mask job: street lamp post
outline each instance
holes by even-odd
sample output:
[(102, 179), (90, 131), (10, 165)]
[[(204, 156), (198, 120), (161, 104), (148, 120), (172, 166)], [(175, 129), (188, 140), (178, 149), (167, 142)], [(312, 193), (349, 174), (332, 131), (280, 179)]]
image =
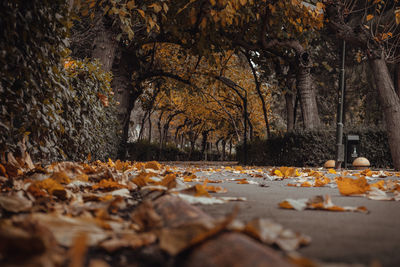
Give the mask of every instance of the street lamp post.
[(344, 160), (344, 146), (342, 142), (343, 138), (343, 108), (345, 93), (345, 61), (346, 43), (343, 39), (342, 45), (341, 58), (340, 79), (339, 84), (338, 101), (337, 120), (336, 143), (336, 155), (335, 168), (340, 170), (341, 165)]
[(247, 91), (245, 90), (246, 89), (240, 88), (244, 90), (245, 94), (245, 96), (243, 100), (244, 110), (244, 137), (243, 135), (244, 141), (244, 163), (246, 166), (248, 158), (247, 141), (247, 121), (248, 117), (247, 108)]

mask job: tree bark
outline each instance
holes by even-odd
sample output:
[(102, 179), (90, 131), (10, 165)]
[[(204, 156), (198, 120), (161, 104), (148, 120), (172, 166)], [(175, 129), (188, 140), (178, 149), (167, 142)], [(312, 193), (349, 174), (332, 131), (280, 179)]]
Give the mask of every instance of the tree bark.
[(102, 69), (107, 72), (111, 71), (116, 53), (116, 50), (119, 44), (115, 40), (115, 36), (111, 28), (104, 25), (105, 18), (102, 18), (99, 31), (98, 31), (96, 36), (93, 42), (93, 46), (92, 57), (98, 59), (102, 65)]
[(223, 139), (222, 142), (222, 161), (225, 161), (226, 159), (226, 139)]
[(287, 132), (293, 131), (294, 127), (294, 98), (292, 93), (291, 92), (287, 92), (285, 95), (287, 119)]
[(150, 112), (148, 118), (148, 126), (149, 124), (148, 133), (148, 142), (151, 143), (152, 137), (152, 123), (151, 118), (152, 112)]
[(394, 80), (394, 82), (395, 90), (398, 96), (400, 97), (400, 63), (397, 63), (395, 67)]
[(369, 61), (371, 69), (374, 76), (376, 86), (379, 94), (380, 102), (384, 112), (387, 131), (389, 144), (393, 162), (395, 169), (400, 170), (400, 101), (399, 96), (396, 92), (387, 66), (385, 60), (381, 58), (370, 58)]
[(112, 83), (112, 87), (115, 93), (116, 99), (120, 104), (118, 111), (121, 123), (123, 128), (123, 132), (119, 149), (118, 156), (121, 160), (125, 160), (126, 156), (126, 152), (129, 134), (129, 129), (131, 125), (130, 117), (136, 101), (138, 97), (142, 94), (143, 88), (139, 85), (134, 88), (131, 78), (132, 74), (137, 67), (136, 57), (133, 52), (127, 51), (119, 51), (120, 53), (118, 62), (114, 62), (113, 69), (113, 73), (114, 77)]
[(303, 115), (304, 127), (307, 130), (319, 127), (320, 122), (316, 100), (316, 96), (310, 71), (311, 63), (310, 55), (306, 52), (303, 52), (299, 57), (300, 66), (298, 70), (297, 77), (297, 86), (300, 92), (300, 102)]

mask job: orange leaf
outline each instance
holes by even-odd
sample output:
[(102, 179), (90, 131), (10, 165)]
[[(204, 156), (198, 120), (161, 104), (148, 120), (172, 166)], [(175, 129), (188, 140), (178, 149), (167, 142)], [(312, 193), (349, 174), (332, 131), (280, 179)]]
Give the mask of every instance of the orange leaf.
[(0, 165), (0, 174), (8, 178), (8, 176), (6, 172), (6, 168), (1, 164)]
[(209, 193), (207, 191), (204, 185), (198, 184), (196, 184), (195, 187), (196, 191), (195, 196), (200, 196), (211, 197)]
[(161, 164), (160, 164), (156, 161), (149, 161), (151, 162), (147, 162), (144, 167), (147, 169), (160, 170), (161, 168)]
[(363, 194), (370, 190), (370, 187), (365, 178), (366, 177), (361, 177), (358, 179), (340, 177), (336, 179), (336, 180), (338, 188), (341, 194), (346, 196), (350, 195)]
[(108, 191), (113, 191), (111, 190), (125, 188), (127, 187), (111, 180), (102, 179), (97, 185), (93, 185), (92, 188), (95, 189), (100, 189)]
[(176, 187), (177, 183), (176, 182), (176, 175), (174, 174), (168, 174), (160, 183), (160, 185), (164, 186), (170, 189)]
[(53, 173), (51, 177), (49, 178), (51, 178), (57, 182), (61, 184), (69, 184), (71, 181), (67, 174), (63, 171), (59, 172), (57, 172)]
[(293, 207), (289, 202), (285, 200), (286, 201), (284, 201), (280, 203), (279, 202), (279, 206), (280, 208), (289, 209), (293, 209)]
[(45, 189), (49, 194), (59, 197), (61, 199), (65, 199), (66, 197), (66, 192), (63, 186), (54, 180), (50, 178), (47, 178), (47, 179), (37, 182), (36, 183), (37, 187)]
[(103, 106), (108, 107), (109, 104), (108, 97), (103, 94), (99, 93), (97, 93), (98, 98), (99, 98), (103, 105)]

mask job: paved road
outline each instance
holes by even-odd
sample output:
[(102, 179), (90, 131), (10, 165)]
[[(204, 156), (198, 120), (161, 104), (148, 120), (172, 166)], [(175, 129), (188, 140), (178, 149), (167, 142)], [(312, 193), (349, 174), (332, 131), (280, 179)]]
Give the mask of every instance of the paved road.
[[(240, 207), (239, 219), (246, 221), (256, 218), (270, 218), (280, 223), (284, 226), (311, 236), (313, 241), (309, 246), (302, 248), (298, 251), (305, 256), (327, 262), (369, 265), (374, 262), (379, 262), (383, 267), (400, 266), (400, 202), (369, 200), (363, 197), (343, 197), (336, 188), (325, 187), (321, 188), (287, 187), (288, 180), (278, 181), (270, 181), (260, 178), (251, 178), (250, 180), (264, 184), (265, 188), (254, 184), (238, 184), (234, 181), (226, 181), (230, 178), (249, 178), (248, 174), (237, 174), (230, 172), (198, 172), (196, 176), (223, 181), (220, 185), (228, 189), (228, 193), (223, 196), (239, 196), (248, 198), (246, 202), (231, 202), (226, 204), (210, 205), (198, 205), (205, 211), (215, 217), (223, 216), (231, 212), (236, 204)], [(300, 211), (279, 209), (277, 204), (287, 198), (307, 198), (317, 195), (330, 194), (334, 204), (345, 206), (366, 206), (370, 214), (346, 212), (335, 212), (311, 210)]]

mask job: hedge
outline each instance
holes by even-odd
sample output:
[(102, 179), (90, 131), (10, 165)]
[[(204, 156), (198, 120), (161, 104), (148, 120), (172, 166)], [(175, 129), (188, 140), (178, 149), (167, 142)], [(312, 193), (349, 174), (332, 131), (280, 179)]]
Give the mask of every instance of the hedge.
[[(257, 140), (249, 143), (248, 148), (247, 163), (250, 164), (272, 166), (297, 166), (301, 167), (308, 166), (313, 167), (318, 166), (322, 166), (326, 160), (335, 158), (336, 140), (336, 130), (330, 130), (300, 131), (299, 130), (284, 134), (283, 136), (275, 136), (267, 140)], [(386, 132), (384, 129), (367, 127), (368, 128), (353, 128), (345, 130), (345, 134), (352, 134), (359, 135), (360, 139), (360, 155), (369, 159), (372, 167), (381, 168), (379, 167), (392, 168), (392, 162)], [(241, 143), (236, 149), (237, 160), (242, 163), (244, 162), (244, 153), (243, 146)]]
[[(171, 144), (169, 144), (165, 147), (160, 150), (160, 145), (157, 143), (151, 143), (147, 141), (137, 141), (139, 142), (129, 143), (128, 146), (128, 159), (138, 161), (150, 161), (154, 160), (161, 161), (199, 161), (204, 160), (204, 156), (202, 155), (201, 151), (197, 150), (193, 151), (191, 154), (186, 150), (182, 150)], [(218, 161), (221, 156), (215, 153), (207, 154), (207, 161)]]
[(90, 152), (92, 159), (114, 156), (119, 128), (116, 119), (116, 108), (112, 96), (110, 84), (111, 76), (101, 71), (99, 64), (95, 62), (68, 60), (74, 64), (66, 67), (64, 61), (68, 56), (68, 50), (66, 46), (68, 27), (68, 19), (66, 6), (64, 0), (8, 0), (0, 2), (0, 138), (0, 154), (4, 156), (8, 152), (18, 152), (18, 142), (26, 138), (26, 147), (34, 160), (46, 161), (63, 160), (76, 160), (85, 159)]

